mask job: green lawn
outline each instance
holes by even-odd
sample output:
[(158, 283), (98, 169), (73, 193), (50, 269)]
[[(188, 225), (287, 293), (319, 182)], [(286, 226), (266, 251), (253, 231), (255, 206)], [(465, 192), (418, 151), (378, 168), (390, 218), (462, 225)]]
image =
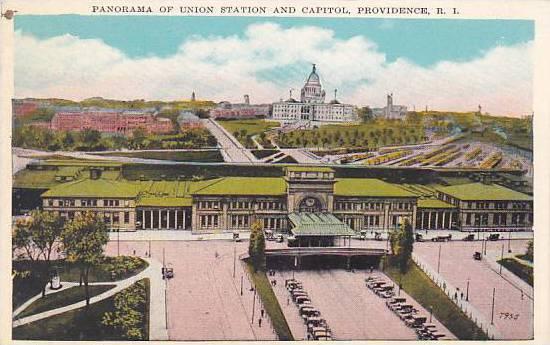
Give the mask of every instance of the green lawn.
[[(57, 293), (51, 294), (41, 298), (34, 302), (19, 314), (16, 318), (22, 318), (31, 315), (40, 313), (44, 311), (55, 309), (76, 303), (85, 299), (85, 290), (84, 286), (75, 286), (59, 292)], [(116, 286), (114, 285), (89, 285), (90, 297), (98, 295)]]
[[(31, 274), (24, 278), (16, 277), (13, 281), (13, 295), (12, 304), (14, 309), (41, 291), (41, 283), (36, 277)], [(79, 277), (80, 271), (75, 265), (64, 260), (53, 260), (52, 267), (57, 267), (59, 273), (62, 281), (79, 282)], [(90, 282), (111, 281), (110, 263), (116, 258), (107, 257), (106, 263), (98, 266), (91, 269), (89, 279)], [(143, 260), (138, 258), (118, 260), (132, 260), (134, 267), (127, 271), (121, 273), (116, 280), (121, 280), (136, 274), (140, 272), (147, 267), (147, 263)], [(13, 261), (13, 268), (19, 271), (32, 271), (30, 261)]]
[(259, 294), (263, 302), (265, 309), (271, 320), (275, 331), (280, 341), (290, 341), (294, 340), (288, 325), (278, 301), (271, 287), (271, 285), (265, 273), (260, 271), (254, 272), (252, 265), (247, 263), (247, 268)]
[[(113, 329), (102, 325), (101, 321), (105, 312), (114, 311), (114, 298), (116, 295), (109, 298), (90, 305), (87, 311), (85, 307), (73, 310), (51, 317), (30, 323), (13, 329), (13, 339), (18, 340), (40, 340), (61, 341), (74, 340), (125, 340), (120, 333)], [(146, 303), (143, 312), (145, 316), (141, 328), (144, 335), (143, 340), (149, 340), (149, 303)], [(149, 299), (150, 294), (149, 279), (144, 279), (147, 292), (147, 302)]]
[(533, 286), (534, 277), (534, 273), (533, 268), (526, 265), (512, 258), (507, 258), (496, 261), (502, 265), (521, 279), (530, 285)]
[[(89, 275), (89, 282), (95, 282), (112, 281), (111, 274), (109, 270), (109, 263), (116, 259), (113, 257), (106, 257), (106, 262), (91, 269)], [(59, 267), (60, 276), (62, 281), (78, 282), (80, 277), (80, 271), (74, 264), (63, 261), (57, 261), (52, 265)], [(147, 262), (139, 258), (134, 258), (131, 260), (136, 260), (136, 267), (125, 272), (117, 277), (116, 280), (122, 280), (139, 273), (148, 266)]]
[[(246, 120), (218, 120), (217, 122), (221, 125), (238, 140), (245, 146), (249, 148), (256, 148), (251, 139), (252, 136), (262, 133), (272, 128), (279, 126), (279, 123), (274, 121), (269, 121), (262, 119), (250, 119)], [(256, 139), (260, 142), (260, 138)]]
[(430, 279), (416, 264), (412, 263), (408, 272), (401, 276), (398, 269), (390, 266), (386, 269), (386, 273), (396, 282), (401, 281), (403, 290), (407, 293), (419, 303), (427, 310), (433, 305), (433, 315), (460, 340), (488, 340), (487, 335), (455, 305), (441, 289), (433, 283)]
[(281, 147), (304, 147), (328, 149), (346, 147), (362, 147), (366, 149), (372, 149), (387, 145), (402, 144), (415, 144), (423, 140), (424, 131), (422, 126), (402, 121), (376, 120), (368, 123), (341, 125), (327, 125), (311, 130), (298, 130), (282, 134), (278, 138), (278, 142)]

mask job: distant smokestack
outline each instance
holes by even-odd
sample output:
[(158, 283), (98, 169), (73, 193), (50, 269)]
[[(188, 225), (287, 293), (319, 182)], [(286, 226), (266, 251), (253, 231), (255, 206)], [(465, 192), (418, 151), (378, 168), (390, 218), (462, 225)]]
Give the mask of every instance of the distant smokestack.
[(245, 94), (244, 97), (244, 103), (248, 105), (250, 104), (250, 102), (249, 95)]

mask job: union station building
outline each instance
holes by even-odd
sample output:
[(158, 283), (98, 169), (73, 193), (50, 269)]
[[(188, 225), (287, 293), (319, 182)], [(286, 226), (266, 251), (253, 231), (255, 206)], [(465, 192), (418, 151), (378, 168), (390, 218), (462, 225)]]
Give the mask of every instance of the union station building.
[(332, 220), (337, 219), (358, 234), (361, 230), (381, 232), (398, 227), (404, 219), (408, 218), (416, 230), (431, 230), (452, 229), (464, 231), (531, 231), (533, 222), (533, 197), (499, 185), (474, 182), (451, 186), (392, 183), (379, 178), (337, 178), (333, 169), (325, 167), (284, 167), (284, 175), (279, 177), (243, 177), (232, 176), (207, 179), (178, 179), (134, 180), (126, 179), (116, 172), (116, 167), (88, 167), (79, 170), (78, 174), (57, 183), (41, 194), (42, 209), (58, 212), (64, 217), (71, 218), (82, 211), (91, 211), (100, 214), (111, 229), (123, 231), (156, 230), (184, 230), (201, 233), (248, 231), (253, 222), (260, 220), (265, 229), (286, 233), (290, 231), (292, 215), (326, 215)]

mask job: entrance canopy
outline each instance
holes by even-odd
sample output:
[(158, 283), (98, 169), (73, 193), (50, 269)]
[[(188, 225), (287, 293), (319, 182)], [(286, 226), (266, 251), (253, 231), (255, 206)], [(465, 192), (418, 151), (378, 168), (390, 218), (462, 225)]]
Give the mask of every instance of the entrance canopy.
[(296, 237), (329, 237), (352, 236), (356, 233), (347, 225), (330, 213), (318, 213), (298, 212), (296, 213), (291, 213), (288, 217), (292, 225), (291, 233)]

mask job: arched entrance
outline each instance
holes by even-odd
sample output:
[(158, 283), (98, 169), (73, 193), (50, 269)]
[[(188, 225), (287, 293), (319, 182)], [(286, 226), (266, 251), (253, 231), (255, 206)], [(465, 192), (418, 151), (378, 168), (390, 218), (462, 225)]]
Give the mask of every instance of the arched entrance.
[(322, 204), (319, 199), (318, 199), (314, 197), (304, 197), (306, 198), (302, 199), (299, 205), (299, 212), (320, 213), (322, 210)]

